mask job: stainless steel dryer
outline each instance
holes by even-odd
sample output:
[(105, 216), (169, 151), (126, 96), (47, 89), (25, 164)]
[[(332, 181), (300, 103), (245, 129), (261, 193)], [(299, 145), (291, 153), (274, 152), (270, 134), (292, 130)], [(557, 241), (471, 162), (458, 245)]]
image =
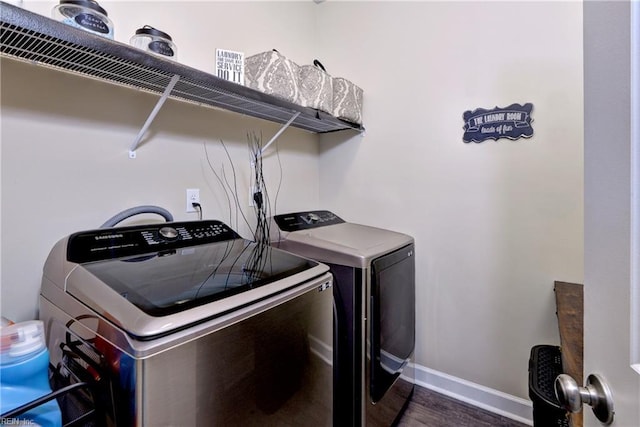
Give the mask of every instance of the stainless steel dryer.
[[(76, 233), (58, 242), (52, 250), (44, 267), (40, 301), (40, 318), (45, 321), (55, 377), (71, 383), (86, 382), (92, 385), (95, 426), (231, 426), (298, 425), (331, 426), (333, 390), (333, 316), (332, 279), (327, 266), (277, 249), (244, 240), (226, 225), (217, 221), (196, 221), (101, 229)], [(72, 403), (78, 405), (87, 401), (78, 396)]]
[(411, 236), (378, 228), (346, 222), (329, 211), (313, 211), (279, 215), (272, 218), (276, 226), (271, 228), (273, 243), (280, 248), (329, 265), (334, 277), (334, 296), (337, 314), (337, 335), (335, 345), (335, 406), (336, 426), (390, 426), (398, 419), (413, 392), (414, 382), (412, 370), (406, 368), (413, 358), (415, 338), (415, 271), (414, 240)]

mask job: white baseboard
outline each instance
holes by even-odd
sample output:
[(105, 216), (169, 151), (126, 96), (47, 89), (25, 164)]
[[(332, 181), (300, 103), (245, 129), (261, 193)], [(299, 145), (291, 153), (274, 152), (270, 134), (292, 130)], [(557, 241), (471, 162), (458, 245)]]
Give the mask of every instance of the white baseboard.
[(531, 401), (511, 395), (462, 379), (418, 365), (410, 365), (407, 369), (413, 369), (415, 376), (415, 384), (483, 409), (514, 420), (527, 425), (533, 426), (533, 410)]

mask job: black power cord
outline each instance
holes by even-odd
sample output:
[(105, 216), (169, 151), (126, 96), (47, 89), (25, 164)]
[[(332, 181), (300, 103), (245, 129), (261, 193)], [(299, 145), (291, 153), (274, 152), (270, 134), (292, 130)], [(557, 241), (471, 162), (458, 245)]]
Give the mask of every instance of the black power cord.
[(256, 225), (254, 233), (254, 241), (265, 246), (270, 246), (270, 230), (269, 217), (271, 213), (271, 205), (265, 179), (263, 172), (263, 167), (262, 148), (263, 150), (262, 136), (254, 133), (247, 134), (251, 158), (253, 187), (255, 190), (251, 196), (254, 203), (254, 211), (256, 218)]
[(260, 191), (256, 191), (253, 195), (253, 200), (259, 210), (261, 210), (263, 201), (262, 192)]
[(201, 204), (196, 202), (192, 202), (192, 205), (194, 209), (197, 209), (199, 218), (197, 219), (202, 220), (203, 218), (203, 214)]

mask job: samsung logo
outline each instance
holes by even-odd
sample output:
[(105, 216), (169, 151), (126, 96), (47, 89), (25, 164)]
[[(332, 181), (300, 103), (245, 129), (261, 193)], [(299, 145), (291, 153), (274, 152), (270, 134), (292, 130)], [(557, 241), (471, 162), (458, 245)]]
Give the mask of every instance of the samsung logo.
[(332, 287), (332, 283), (330, 282), (325, 282), (325, 283), (321, 285), (318, 287), (318, 291), (321, 292)]
[(111, 239), (121, 238), (125, 237), (121, 234), (109, 234), (111, 235), (107, 235), (95, 236), (95, 240), (102, 240)]

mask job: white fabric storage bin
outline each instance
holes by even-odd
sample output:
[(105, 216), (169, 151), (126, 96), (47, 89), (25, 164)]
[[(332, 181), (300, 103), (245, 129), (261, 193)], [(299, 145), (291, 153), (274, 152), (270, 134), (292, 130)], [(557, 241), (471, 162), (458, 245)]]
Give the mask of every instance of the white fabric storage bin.
[(352, 82), (344, 78), (338, 77), (333, 77), (333, 115), (338, 118), (357, 124), (362, 124), (363, 90)]
[(313, 65), (303, 65), (299, 67), (298, 83), (300, 98), (300, 106), (309, 107), (323, 111), (333, 115), (333, 79), (324, 69), (320, 63), (316, 60)]
[(276, 51), (272, 50), (247, 57), (245, 60), (245, 85), (251, 88), (267, 94), (272, 95), (290, 102), (299, 103), (299, 95), (298, 82), (299, 66), (295, 63)]

